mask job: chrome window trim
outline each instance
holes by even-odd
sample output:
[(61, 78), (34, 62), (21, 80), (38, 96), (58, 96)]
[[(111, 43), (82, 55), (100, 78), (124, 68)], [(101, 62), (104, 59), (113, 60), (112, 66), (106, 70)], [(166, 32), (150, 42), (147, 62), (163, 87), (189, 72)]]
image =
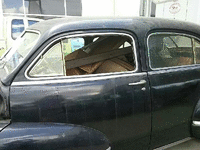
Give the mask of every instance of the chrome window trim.
[(191, 123), (195, 126), (200, 126), (200, 121), (194, 121)]
[[(151, 65), (150, 59), (149, 44), (149, 39), (151, 35), (160, 34), (168, 34), (179, 35), (189, 37), (192, 39), (196, 40), (200, 42), (200, 39), (192, 35), (186, 34), (187, 33), (183, 33), (179, 32), (181, 33), (175, 32), (155, 32), (150, 34), (149, 34), (147, 38), (147, 48), (148, 58), (149, 66), (151, 70), (170, 69), (183, 67), (192, 66), (200, 65), (200, 64), (183, 65), (179, 66), (164, 67), (160, 68), (152, 68)], [(193, 53), (194, 53), (194, 52), (192, 49)]]
[(138, 75), (140, 76), (148, 74), (145, 72), (138, 73), (136, 72), (134, 73), (124, 74), (120, 75), (104, 76), (96, 76), (91, 78), (85, 77), (87, 78), (77, 78), (75, 77), (70, 79), (70, 80), (67, 78), (58, 78), (58, 80), (53, 79), (49, 80), (43, 80), (37, 81), (39, 80), (34, 81), (36, 80), (23, 81), (13, 82), (11, 86), (16, 86), (33, 85), (43, 85), (58, 84), (67, 83), (82, 82), (97, 81), (101, 80), (116, 79), (114, 78), (128, 77)]
[(24, 30), (19, 37), (21, 37), (25, 32), (29, 32), (38, 33), (39, 37), (37, 41), (38, 41), (41, 36), (41, 34), (38, 30), (34, 30), (29, 29), (25, 30)]
[[(78, 34), (66, 36), (63, 36), (59, 38), (54, 40), (47, 45), (33, 61), (27, 68), (25, 71), (25, 77), (29, 80), (35, 80), (33, 81), (48, 79), (64, 79), (81, 78), (85, 78), (89, 77), (89, 78), (93, 77), (114, 75), (120, 75), (133, 73), (138, 71), (138, 59), (136, 53), (136, 48), (135, 39), (131, 35), (127, 33), (108, 32), (104, 32), (102, 33), (92, 33)], [(135, 59), (135, 70), (131, 71), (123, 72), (105, 73), (95, 74), (82, 75), (66, 76), (57, 76), (47, 77), (49, 76), (43, 77), (30, 77), (28, 74), (31, 68), (34, 64), (47, 49), (54, 43), (55, 43), (60, 40), (64, 38), (74, 38), (82, 36), (96, 36), (99, 35), (120, 35), (129, 37), (132, 41), (132, 47)]]

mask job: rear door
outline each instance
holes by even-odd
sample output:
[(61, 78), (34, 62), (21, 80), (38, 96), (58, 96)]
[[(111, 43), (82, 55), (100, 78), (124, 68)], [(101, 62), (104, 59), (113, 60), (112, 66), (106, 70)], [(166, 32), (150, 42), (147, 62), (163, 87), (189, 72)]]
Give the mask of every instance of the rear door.
[(150, 70), (148, 74), (150, 82), (152, 101), (152, 148), (158, 147), (162, 145), (168, 144), (187, 137), (191, 136), (190, 130), (192, 114), (197, 101), (199, 98), (199, 94), (200, 90), (199, 83), (200, 70), (198, 53), (197, 40), (196, 38), (190, 35), (182, 33), (170, 33), (163, 32), (159, 33), (149, 35), (148, 40), (148, 46), (149, 62)]
[[(31, 64), (26, 71), (27, 81), (13, 83), (11, 89), (11, 101), (12, 117), (17, 118), (18, 113), (24, 116), (20, 119), (28, 118), (28, 120), (32, 120), (29, 114), (23, 113), (27, 106), (31, 107), (32, 118), (41, 121), (62, 122), (75, 124), (79, 124), (93, 128), (100, 131), (106, 135), (113, 145), (114, 149), (147, 149), (150, 141), (151, 121), (149, 94), (149, 86), (146, 72), (141, 72), (140, 62), (136, 50), (136, 44), (133, 36), (126, 33), (109, 32), (109, 33), (92, 33), (79, 34), (72, 36), (64, 36), (51, 42)], [(16, 105), (17, 101), (21, 102), (17, 91), (25, 91), (23, 105)], [(40, 99), (34, 90), (43, 92)], [(32, 112), (38, 110), (38, 112)], [(28, 99), (26, 104), (26, 99)]]

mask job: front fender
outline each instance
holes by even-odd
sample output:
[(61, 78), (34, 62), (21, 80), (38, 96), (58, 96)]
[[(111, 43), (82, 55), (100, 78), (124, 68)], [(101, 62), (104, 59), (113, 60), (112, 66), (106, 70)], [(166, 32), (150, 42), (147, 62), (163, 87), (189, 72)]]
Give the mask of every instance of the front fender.
[(66, 149), (75, 150), (103, 150), (110, 149), (109, 146), (109, 142), (107, 138), (101, 133), (100, 132), (93, 129), (77, 125), (69, 124), (47, 123), (11, 123), (10, 125), (0, 132), (0, 149), (3, 150), (20, 150), (28, 150), (26, 149), (33, 150), (31, 149), (37, 150), (41, 149), (42, 150), (62, 150)]

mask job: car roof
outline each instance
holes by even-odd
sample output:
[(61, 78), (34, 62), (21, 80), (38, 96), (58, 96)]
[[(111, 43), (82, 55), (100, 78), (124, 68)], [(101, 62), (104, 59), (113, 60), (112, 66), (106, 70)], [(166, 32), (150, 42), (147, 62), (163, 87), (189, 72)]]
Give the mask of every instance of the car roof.
[[(28, 30), (32, 30), (39, 31), (41, 35), (37, 43), (24, 61), (24, 62), (28, 61), (29, 57), (34, 54), (37, 49), (47, 40), (52, 37), (53, 37), (62, 33), (66, 33), (72, 31), (78, 31), (79, 33), (85, 30), (93, 30), (93, 31), (98, 29), (101, 30), (118, 30), (129, 31), (135, 34), (135, 35), (140, 42), (140, 43), (144, 43), (145, 40), (149, 33), (156, 31), (156, 32), (161, 31), (167, 32), (171, 31), (180, 32), (184, 31), (184, 33), (190, 33), (190, 35), (194, 35), (200, 39), (200, 26), (193, 23), (189, 23), (187, 22), (174, 20), (155, 18), (142, 17), (126, 18), (95, 18), (73, 17), (68, 17), (66, 18), (52, 19), (40, 22), (31, 26), (27, 28), (25, 32)], [(6, 85), (10, 85), (12, 80), (17, 73), (19, 68), (20, 69), (23, 65), (22, 63), (18, 68), (5, 79), (1, 80)]]
[(144, 36), (145, 33), (145, 35), (150, 31), (156, 30), (160, 30), (165, 31), (162, 29), (165, 29), (177, 31), (177, 30), (182, 31), (180, 30), (191, 32), (194, 34), (200, 35), (200, 26), (196, 24), (187, 22), (174, 20), (149, 17), (145, 17), (123, 18), (94, 18), (74, 17), (68, 17), (70, 18), (66, 18), (52, 19), (41, 22), (38, 23), (29, 27), (28, 30), (36, 30), (40, 32), (42, 36), (46, 35), (47, 36), (51, 35), (51, 36), (66, 32), (72, 31), (76, 31), (102, 29), (120, 29), (132, 31), (137, 35), (139, 36), (140, 35)]

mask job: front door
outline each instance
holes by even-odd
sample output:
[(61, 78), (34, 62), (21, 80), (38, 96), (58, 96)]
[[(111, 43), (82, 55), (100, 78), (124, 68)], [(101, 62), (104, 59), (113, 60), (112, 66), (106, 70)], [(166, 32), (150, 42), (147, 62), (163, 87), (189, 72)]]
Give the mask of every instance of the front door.
[[(20, 118), (30, 121), (34, 119), (47, 122), (60, 122), (65, 123), (78, 124), (93, 128), (100, 131), (106, 135), (113, 145), (111, 146), (116, 149), (145, 149), (149, 146), (151, 126), (151, 119), (149, 95), (149, 83), (147, 79), (147, 72), (141, 72), (136, 51), (134, 38), (131, 35), (123, 33), (96, 33), (91, 34), (87, 33), (81, 35), (66, 37), (53, 41), (51, 45), (42, 52), (40, 57), (32, 62), (30, 69), (26, 71), (28, 80), (23, 82), (27, 86), (22, 86), (23, 83), (13, 83), (11, 90), (11, 101), (12, 117), (20, 113), (23, 117)], [(19, 99), (18, 93), (22, 93), (25, 90), (23, 101)], [(42, 92), (41, 96), (36, 94), (39, 90)], [(23, 103), (20, 107), (16, 101)], [(22, 112), (26, 110), (27, 114)], [(30, 111), (32, 115), (27, 112)]]

